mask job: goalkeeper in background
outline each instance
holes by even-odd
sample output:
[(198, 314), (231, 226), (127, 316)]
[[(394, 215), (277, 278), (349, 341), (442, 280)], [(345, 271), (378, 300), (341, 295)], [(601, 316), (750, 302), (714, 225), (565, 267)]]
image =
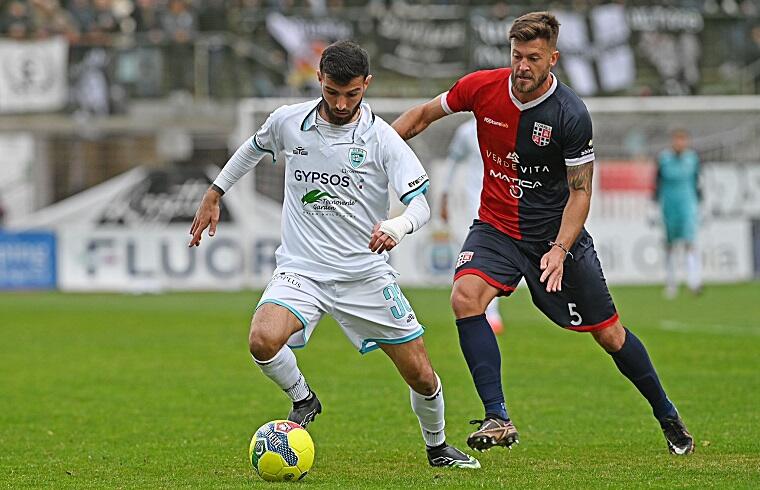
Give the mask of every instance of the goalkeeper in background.
[(655, 196), (660, 205), (666, 233), (666, 283), (665, 294), (667, 298), (672, 299), (677, 295), (678, 286), (675, 249), (679, 243), (683, 243), (686, 252), (687, 284), (692, 293), (700, 295), (702, 288), (700, 256), (695, 244), (699, 218), (699, 178), (700, 162), (697, 153), (689, 147), (689, 133), (683, 129), (675, 129), (671, 135), (671, 148), (662, 151), (657, 158), (657, 172)]

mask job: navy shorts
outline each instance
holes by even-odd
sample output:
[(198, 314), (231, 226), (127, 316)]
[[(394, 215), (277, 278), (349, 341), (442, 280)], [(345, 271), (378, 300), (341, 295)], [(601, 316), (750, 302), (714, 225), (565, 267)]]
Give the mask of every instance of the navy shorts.
[(500, 291), (499, 295), (510, 295), (524, 276), (529, 289), (533, 302), (548, 318), (561, 327), (577, 331), (589, 331), (600, 330), (613, 324), (619, 318), (606, 283), (591, 237), (584, 228), (580, 234), (564, 263), (561, 291), (550, 293), (545, 290), (545, 283), (540, 283), (540, 259), (550, 248), (548, 242), (531, 242), (516, 240), (485, 222), (475, 220), (464, 243), (456, 264), (455, 280), (465, 275), (477, 275)]

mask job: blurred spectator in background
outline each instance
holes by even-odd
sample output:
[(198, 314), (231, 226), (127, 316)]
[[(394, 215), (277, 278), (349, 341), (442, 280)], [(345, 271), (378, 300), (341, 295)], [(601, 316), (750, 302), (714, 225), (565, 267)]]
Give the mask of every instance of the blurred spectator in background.
[(164, 34), (162, 29), (161, 18), (163, 11), (156, 0), (137, 0), (132, 15), (135, 25), (135, 32), (146, 37), (153, 43), (160, 43), (164, 38)]
[(228, 14), (230, 7), (228, 0), (207, 0), (201, 3), (198, 15), (198, 27), (200, 31), (222, 32), (228, 30), (230, 26), (228, 18)]
[(44, 37), (56, 35), (65, 35), (71, 43), (78, 41), (78, 30), (74, 19), (70, 13), (61, 6), (59, 0), (31, 0), (29, 3), (31, 7), (31, 12), (36, 28), (36, 35), (39, 37)]
[(692, 292), (698, 295), (701, 291), (701, 267), (699, 254), (695, 243), (698, 227), (700, 195), (698, 185), (700, 161), (696, 152), (690, 148), (689, 133), (683, 129), (675, 129), (671, 135), (671, 148), (662, 151), (657, 158), (657, 174), (655, 196), (660, 203), (666, 234), (666, 283), (665, 296), (674, 299), (678, 290), (678, 283), (675, 251), (678, 244), (683, 243), (686, 253), (687, 275), (687, 285)]
[(77, 41), (70, 46), (69, 59), (72, 68), (85, 57), (86, 53), (89, 48), (90, 40), (89, 34), (93, 29), (95, 22), (95, 14), (91, 5), (90, 0), (69, 0), (67, 8), (73, 20), (78, 37)]
[(5, 37), (18, 40), (29, 38), (34, 33), (33, 22), (28, 8), (25, 2), (15, 0), (6, 4), (0, 17), (0, 34)]
[(752, 81), (752, 88), (756, 94), (760, 93), (760, 24), (756, 24), (750, 29), (748, 42), (747, 45), (747, 53), (746, 62), (750, 66)]
[(106, 73), (108, 61), (108, 56), (104, 48), (95, 48), (87, 51), (84, 59), (72, 68), (72, 76), (74, 80), (72, 95), (77, 114), (84, 116), (104, 116), (110, 114), (110, 87)]
[(168, 41), (166, 63), (171, 81), (169, 89), (191, 90), (193, 83), (193, 54), (192, 43), (197, 33), (196, 18), (189, 8), (185, 0), (170, 0), (168, 4), (168, 10), (162, 17), (161, 22)]
[(165, 12), (157, 0), (137, 0), (132, 14), (137, 38), (137, 45), (135, 52), (136, 73), (134, 77), (135, 93), (138, 97), (154, 97), (160, 95), (163, 81), (164, 59), (161, 49), (161, 45), (166, 39), (161, 20)]
[(112, 34), (119, 32), (119, 25), (112, 9), (112, 4), (111, 0), (93, 0), (93, 11), (94, 21), (91, 25), (88, 33), (89, 42), (98, 45), (107, 45), (112, 43)]
[(68, 10), (73, 19), (77, 30), (81, 33), (89, 32), (95, 22), (95, 15), (89, 0), (71, 0), (68, 4)]
[(208, 54), (208, 74), (209, 92), (212, 97), (221, 97), (234, 95), (237, 80), (237, 70), (230, 68), (236, 63), (230, 59), (230, 52), (227, 44), (228, 40), (226, 34), (231, 25), (230, 13), (232, 5), (230, 0), (205, 0), (200, 6), (198, 13), (198, 29), (206, 34), (205, 41), (202, 46), (196, 46), (196, 49), (204, 49)]

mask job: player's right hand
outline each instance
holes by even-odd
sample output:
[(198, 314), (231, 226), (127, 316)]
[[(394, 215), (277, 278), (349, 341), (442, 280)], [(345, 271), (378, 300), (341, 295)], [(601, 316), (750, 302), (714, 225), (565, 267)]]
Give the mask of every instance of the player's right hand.
[(210, 228), (208, 233), (210, 237), (214, 236), (216, 232), (216, 228), (220, 217), (220, 201), (221, 195), (213, 189), (208, 189), (204, 195), (195, 215), (190, 231), (191, 238), (188, 247), (199, 246), (203, 232), (206, 228)]
[(394, 248), (397, 244), (396, 240), (395, 240), (387, 234), (380, 230), (380, 223), (375, 224), (370, 238), (369, 247), (371, 251), (380, 254), (385, 251), (389, 251)]

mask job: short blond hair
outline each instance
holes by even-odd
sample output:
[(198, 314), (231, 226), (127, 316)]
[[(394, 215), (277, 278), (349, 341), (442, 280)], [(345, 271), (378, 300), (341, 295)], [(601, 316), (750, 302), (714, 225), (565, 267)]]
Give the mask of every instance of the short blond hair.
[(538, 12), (532, 12), (518, 17), (513, 23), (509, 31), (509, 41), (515, 40), (522, 42), (531, 41), (538, 38), (545, 39), (551, 48), (556, 48), (560, 24), (555, 16), (547, 11), (542, 11)]

